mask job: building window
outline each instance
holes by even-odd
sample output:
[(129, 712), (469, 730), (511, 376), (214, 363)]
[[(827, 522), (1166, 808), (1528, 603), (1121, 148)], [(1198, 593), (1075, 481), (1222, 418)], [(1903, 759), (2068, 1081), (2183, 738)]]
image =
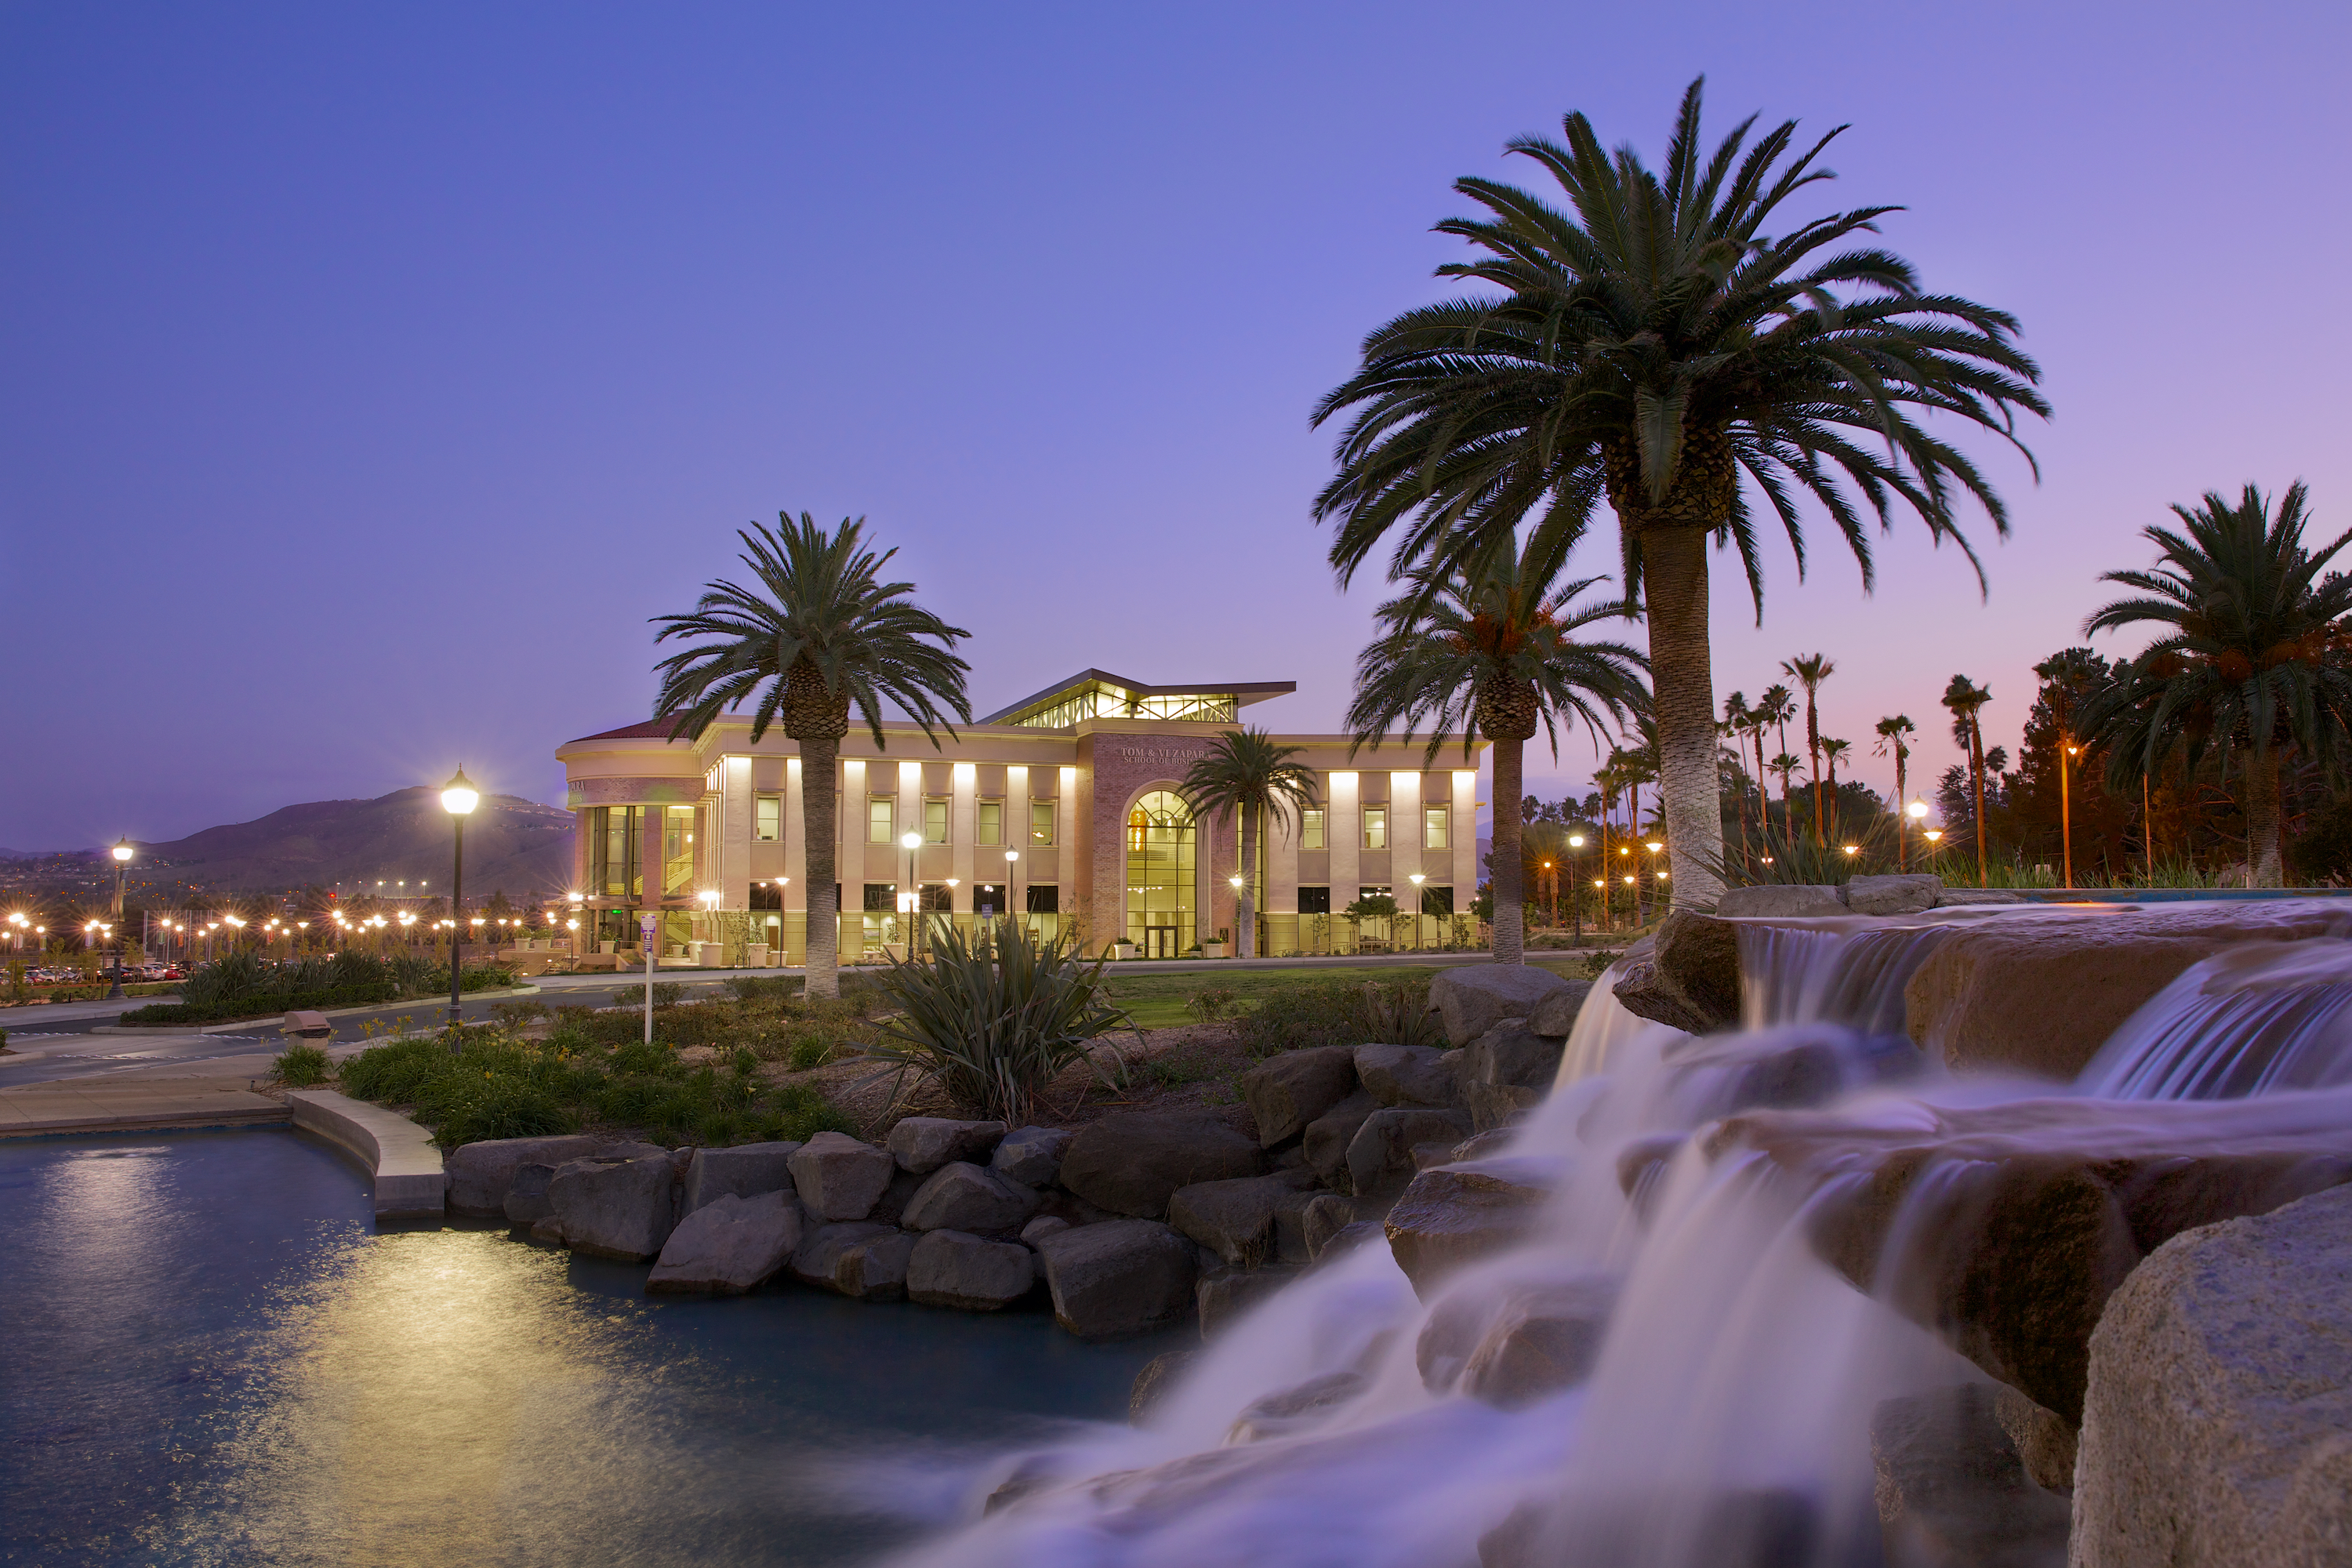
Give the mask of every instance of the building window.
[(863, 884), (863, 910), (867, 913), (894, 913), (897, 907), (897, 884)]
[(926, 843), (934, 844), (949, 843), (950, 802), (942, 798), (927, 798), (923, 803), (924, 838)]
[(1362, 809), (1362, 834), (1361, 847), (1367, 850), (1383, 850), (1388, 848), (1386, 828), (1386, 810), (1384, 806), (1367, 806)]
[(750, 885), (747, 908), (754, 911), (771, 910), (781, 911), (782, 908), (782, 889), (780, 883), (766, 881), (754, 881)]
[(1301, 816), (1301, 849), (1306, 850), (1321, 850), (1326, 848), (1326, 814), (1322, 807), (1303, 808)]
[(1424, 811), (1424, 848), (1430, 850), (1446, 850), (1449, 847), (1449, 807), (1426, 807)]
[(1358, 890), (1360, 900), (1367, 900), (1384, 897), (1392, 897), (1392, 888), (1387, 885), (1360, 885)]
[(1449, 885), (1424, 885), (1422, 889), (1421, 913), (1425, 916), (1447, 918), (1454, 914), (1454, 889)]
[(1328, 886), (1302, 886), (1297, 888), (1298, 912), (1302, 915), (1327, 915), (1331, 912), (1330, 889)]
[(1025, 889), (1025, 911), (1030, 914), (1058, 914), (1058, 885), (1033, 885)]
[(997, 847), (1003, 845), (1003, 804), (1001, 800), (989, 799), (977, 802), (977, 843), (983, 847)]
[(1033, 801), (1030, 807), (1030, 840), (1034, 845), (1049, 846), (1055, 842), (1055, 803), (1049, 801)]
[(872, 844), (890, 844), (895, 842), (895, 797), (885, 795), (869, 796), (868, 814), (869, 817), (868, 842)]
[(927, 883), (919, 885), (920, 911), (929, 914), (952, 914), (951, 889), (942, 883)]
[(776, 795), (758, 795), (754, 804), (754, 838), (761, 842), (775, 842), (781, 838), (782, 797)]

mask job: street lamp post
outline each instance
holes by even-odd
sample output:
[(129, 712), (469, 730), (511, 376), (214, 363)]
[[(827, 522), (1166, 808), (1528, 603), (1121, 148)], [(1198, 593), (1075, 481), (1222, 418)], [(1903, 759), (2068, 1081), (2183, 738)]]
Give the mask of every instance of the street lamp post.
[(2071, 761), (2078, 754), (2079, 747), (2069, 742), (2063, 746), (2059, 761), (2062, 789), (2062, 856), (2063, 864), (2064, 888), (2071, 890), (2074, 885), (2071, 849), (2071, 816), (2069, 777)]
[(1005, 863), (1004, 880), (1003, 887), (1003, 918), (1009, 921), (1014, 918), (1013, 907), (1013, 883), (1017, 863), (1020, 858), (1020, 851), (1009, 848), (1003, 853)]
[(451, 994), (448, 1021), (453, 1054), (462, 1049), (462, 942), (464, 932), (462, 908), (462, 847), (464, 821), (478, 805), (479, 795), (460, 768), (441, 792), (441, 804), (453, 821), (453, 881), (450, 966)]
[[(1423, 931), (1422, 921), (1425, 911), (1423, 905), (1423, 888), (1427, 877), (1423, 873), (1416, 872), (1409, 875), (1408, 879), (1414, 888), (1414, 902), (1413, 916), (1415, 939), (1414, 947), (1417, 952), (1423, 946)], [(1555, 885), (1555, 923), (1557, 897)]]
[[(1572, 933), (1572, 944), (1580, 948), (1580, 893), (1570, 894)], [(1582, 834), (1572, 834), (1568, 837), (1570, 875), (1572, 879), (1576, 875), (1575, 852), (1580, 850), (1586, 841)]]
[[(1923, 823), (1929, 810), (1924, 800), (1914, 799), (1905, 809), (1911, 825), (1916, 826)], [(1897, 826), (1898, 848), (1898, 871), (1907, 864), (1907, 847), (1908, 837), (1904, 821), (1898, 818)]]
[(920, 890), (918, 879), (917, 855), (924, 840), (920, 832), (910, 829), (901, 836), (900, 843), (907, 852), (908, 875), (905, 893), (900, 901), (908, 921), (905, 937), (908, 958), (910, 962), (919, 955)]
[(125, 870), (134, 852), (126, 837), (112, 847), (111, 854), (116, 865), (116, 876), (112, 904), (112, 929), (116, 932), (112, 980), (108, 994), (108, 1000), (122, 999), (126, 995), (122, 983), (122, 954), (121, 938)]

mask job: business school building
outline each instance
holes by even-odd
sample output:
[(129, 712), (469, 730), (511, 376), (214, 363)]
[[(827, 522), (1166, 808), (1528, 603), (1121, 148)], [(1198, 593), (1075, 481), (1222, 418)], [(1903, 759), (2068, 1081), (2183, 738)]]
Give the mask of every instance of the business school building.
[[(1247, 707), (1296, 690), (1293, 682), (1155, 687), (1090, 668), (933, 742), (913, 723), (885, 724), (883, 746), (854, 721), (837, 765), (843, 960), (879, 954), (922, 915), (964, 927), (976, 918), (1018, 913), (1042, 931), (1071, 933), (1092, 953), (1123, 940), (1138, 957), (1176, 957), (1233, 928), (1240, 863), (1238, 824), (1229, 816), (1198, 821), (1177, 790), (1181, 777)], [(806, 943), (804, 784), (797, 745), (773, 728), (755, 744), (748, 718), (729, 716), (698, 741), (668, 740), (667, 721), (635, 724), (572, 741), (558, 749), (579, 826), (575, 886), (608, 952), (634, 947), (641, 916), (656, 914), (666, 953), (694, 941), (760, 943), (772, 962), (801, 963)], [(1461, 942), (1478, 880), (1475, 830), (1479, 774), (1475, 765), (1422, 769), (1425, 742), (1349, 751), (1346, 735), (1280, 735), (1315, 773), (1315, 804), (1290, 830), (1265, 833), (1255, 868), (1261, 952), (1271, 954)], [(1360, 897), (1390, 894), (1404, 916), (1393, 923), (1348, 921), (1339, 914)], [(1465, 762), (1458, 736), (1437, 757), (1440, 763)]]

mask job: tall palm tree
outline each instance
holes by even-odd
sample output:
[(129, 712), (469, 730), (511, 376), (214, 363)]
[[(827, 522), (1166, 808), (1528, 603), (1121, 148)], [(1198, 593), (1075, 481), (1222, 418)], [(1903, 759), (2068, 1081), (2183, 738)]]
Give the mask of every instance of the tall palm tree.
[(2150, 526), (2144, 531), (2160, 557), (2155, 570), (2104, 574), (2137, 595), (2108, 604), (2087, 618), (2085, 633), (2152, 623), (2159, 636), (2084, 709), (2083, 731), (2109, 744), (2112, 784), (2150, 777), (2167, 753), (2179, 750), (2190, 769), (2210, 753), (2218, 757), (2225, 777), (2231, 761), (2242, 754), (2250, 886), (2280, 886), (2280, 775), (2285, 754), (2299, 749), (2336, 782), (2352, 719), (2352, 579), (2323, 569), (2352, 542), (2351, 532), (2315, 549), (2305, 547), (2307, 489), (2298, 481), (2280, 500), (2274, 516), (2269, 500), (2249, 483), (2235, 505), (2210, 491), (2197, 509), (2174, 506), (2181, 529)]
[(1629, 146), (1612, 155), (1581, 113), (1563, 120), (1564, 142), (1522, 137), (1509, 145), (1556, 181), (1567, 209), (1496, 181), (1464, 178), (1454, 187), (1486, 212), (1437, 226), (1486, 253), (1437, 270), (1493, 289), (1406, 312), (1368, 336), (1358, 373), (1321, 400), (1315, 422), (1353, 410), (1316, 515), (1339, 522), (1329, 558), (1344, 582), (1387, 540), (1391, 581), (1427, 555), (1456, 560), (1533, 521), (1541, 533), (1580, 534), (1604, 496), (1618, 520), (1627, 593), (1646, 604), (1676, 904), (1706, 907), (1718, 897), (1721, 849), (1707, 620), (1708, 542), (1737, 546), (1760, 614), (1758, 497), (1804, 562), (1798, 500), (1809, 495), (1831, 518), (1873, 583), (1867, 520), (1889, 526), (1898, 506), (1971, 555), (1958, 516), (1971, 497), (2005, 534), (2004, 504), (1970, 458), (1916, 417), (1927, 413), (1980, 426), (2014, 444), (2016, 413), (2046, 414), (2035, 364), (2014, 345), (2014, 318), (1961, 297), (1922, 292), (1909, 263), (1866, 238), (1892, 206), (1869, 206), (1806, 220), (1781, 214), (1790, 197), (1832, 174), (1817, 160), (1842, 128), (1802, 148), (1789, 121), (1749, 143), (1750, 118), (1708, 152), (1701, 144), (1701, 80), (1684, 94), (1663, 173), (1654, 173)]
[(1834, 672), (1835, 665), (1823, 655), (1800, 656), (1780, 665), (1783, 671), (1800, 683), (1805, 692), (1805, 716), (1817, 842), (1826, 843), (1826, 822), (1822, 792), (1822, 756), (1818, 718), (1818, 695), (1821, 685)]
[[(1762, 730), (1768, 726), (1776, 730), (1781, 754), (1788, 752), (1786, 726), (1795, 712), (1794, 695), (1786, 686), (1775, 683), (1761, 693), (1755, 710), (1759, 725), (1755, 739), (1759, 768), (1759, 788), (1764, 769)], [(1784, 816), (1783, 830), (1793, 838), (1793, 817), (1790, 807), (1788, 774), (1783, 773), (1782, 801)]]
[(1957, 674), (1951, 678), (1941, 701), (1954, 715), (1954, 738), (1965, 753), (1971, 778), (1980, 887), (1988, 880), (1987, 827), (1984, 805), (1984, 777), (1987, 766), (1979, 718), (1980, 708), (1992, 699), (1989, 689), (1978, 687), (1966, 675)]
[[(1753, 719), (1743, 691), (1735, 690), (1725, 699), (1719, 733), (1734, 743), (1727, 755), (1736, 767), (1744, 773), (1744, 738)], [(1744, 784), (1738, 792), (1738, 802), (1742, 865), (1746, 865), (1751, 838), (1748, 823)], [(1760, 774), (1757, 781), (1760, 797), (1763, 784)]]
[(1178, 787), (1198, 817), (1207, 818), (1230, 813), (1240, 819), (1241, 882), (1236, 900), (1235, 930), (1237, 958), (1255, 958), (1257, 847), (1261, 824), (1270, 820), (1286, 835), (1297, 811), (1314, 804), (1314, 770), (1289, 759), (1303, 754), (1302, 747), (1277, 744), (1264, 729), (1247, 727), (1218, 734), (1212, 751), (1193, 763)]
[(866, 547), (862, 518), (828, 531), (805, 512), (740, 532), (751, 582), (710, 581), (691, 613), (655, 617), (657, 642), (696, 638), (694, 645), (658, 662), (655, 718), (672, 720), (671, 736), (698, 738), (731, 709), (756, 698), (751, 738), (755, 745), (777, 721), (798, 746), (802, 767), (807, 912), (807, 993), (824, 998), (838, 994), (837, 757), (854, 705), (882, 749), (881, 706), (887, 700), (911, 717), (937, 748), (934, 722), (954, 736), (943, 708), (970, 723), (966, 662), (951, 650), (970, 634), (910, 602), (913, 583), (882, 581), (880, 572), (897, 551), (876, 553)]
[(1909, 750), (1908, 740), (1917, 728), (1907, 716), (1899, 714), (1882, 718), (1874, 727), (1878, 738), (1873, 749), (1876, 755), (1893, 755), (1895, 767), (1895, 787), (1893, 804), (1896, 828), (1898, 869), (1907, 862), (1907, 794), (1906, 773)]
[[(1827, 776), (1829, 809), (1832, 816), (1836, 815), (1837, 787), (1837, 768), (1851, 748), (1851, 742), (1825, 736), (1820, 742)], [(1828, 842), (1825, 836), (1822, 842)]]
[(1520, 800), (1524, 743), (1542, 729), (1556, 757), (1559, 726), (1574, 718), (1597, 738), (1604, 716), (1618, 721), (1644, 702), (1642, 654), (1622, 643), (1577, 640), (1595, 622), (1626, 614), (1622, 600), (1573, 608), (1570, 602), (1604, 578), (1557, 584), (1569, 541), (1532, 541), (1524, 553), (1501, 548), (1470, 559), (1458, 570), (1432, 558), (1409, 574), (1406, 592), (1376, 611), (1378, 632), (1358, 658), (1355, 694), (1346, 719), (1356, 748), (1375, 747), (1401, 722), (1407, 744), (1425, 723), (1431, 731), (1425, 758), (1433, 762), (1449, 731), (1460, 731), (1467, 757), (1482, 734), (1494, 747), (1494, 962), (1509, 965), (1523, 962), (1524, 920)]

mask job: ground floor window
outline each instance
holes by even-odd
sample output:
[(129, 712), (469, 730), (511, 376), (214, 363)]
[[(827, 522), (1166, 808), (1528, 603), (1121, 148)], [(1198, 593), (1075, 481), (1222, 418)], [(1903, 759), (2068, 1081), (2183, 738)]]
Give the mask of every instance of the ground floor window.
[(1195, 944), (1195, 832), (1192, 812), (1182, 798), (1168, 791), (1156, 791), (1143, 796), (1129, 812), (1126, 831), (1125, 938), (1146, 958), (1176, 958)]
[(751, 910), (780, 910), (783, 908), (782, 886), (774, 882), (754, 881), (749, 888), (747, 906)]
[(1454, 888), (1449, 885), (1426, 885), (1422, 889), (1421, 913), (1425, 916), (1450, 917), (1454, 912)]
[(1025, 890), (1025, 912), (1033, 914), (1058, 914), (1058, 885), (1033, 885)]
[(1328, 886), (1302, 886), (1297, 889), (1297, 911), (1301, 914), (1329, 914), (1331, 910), (1330, 889)]

